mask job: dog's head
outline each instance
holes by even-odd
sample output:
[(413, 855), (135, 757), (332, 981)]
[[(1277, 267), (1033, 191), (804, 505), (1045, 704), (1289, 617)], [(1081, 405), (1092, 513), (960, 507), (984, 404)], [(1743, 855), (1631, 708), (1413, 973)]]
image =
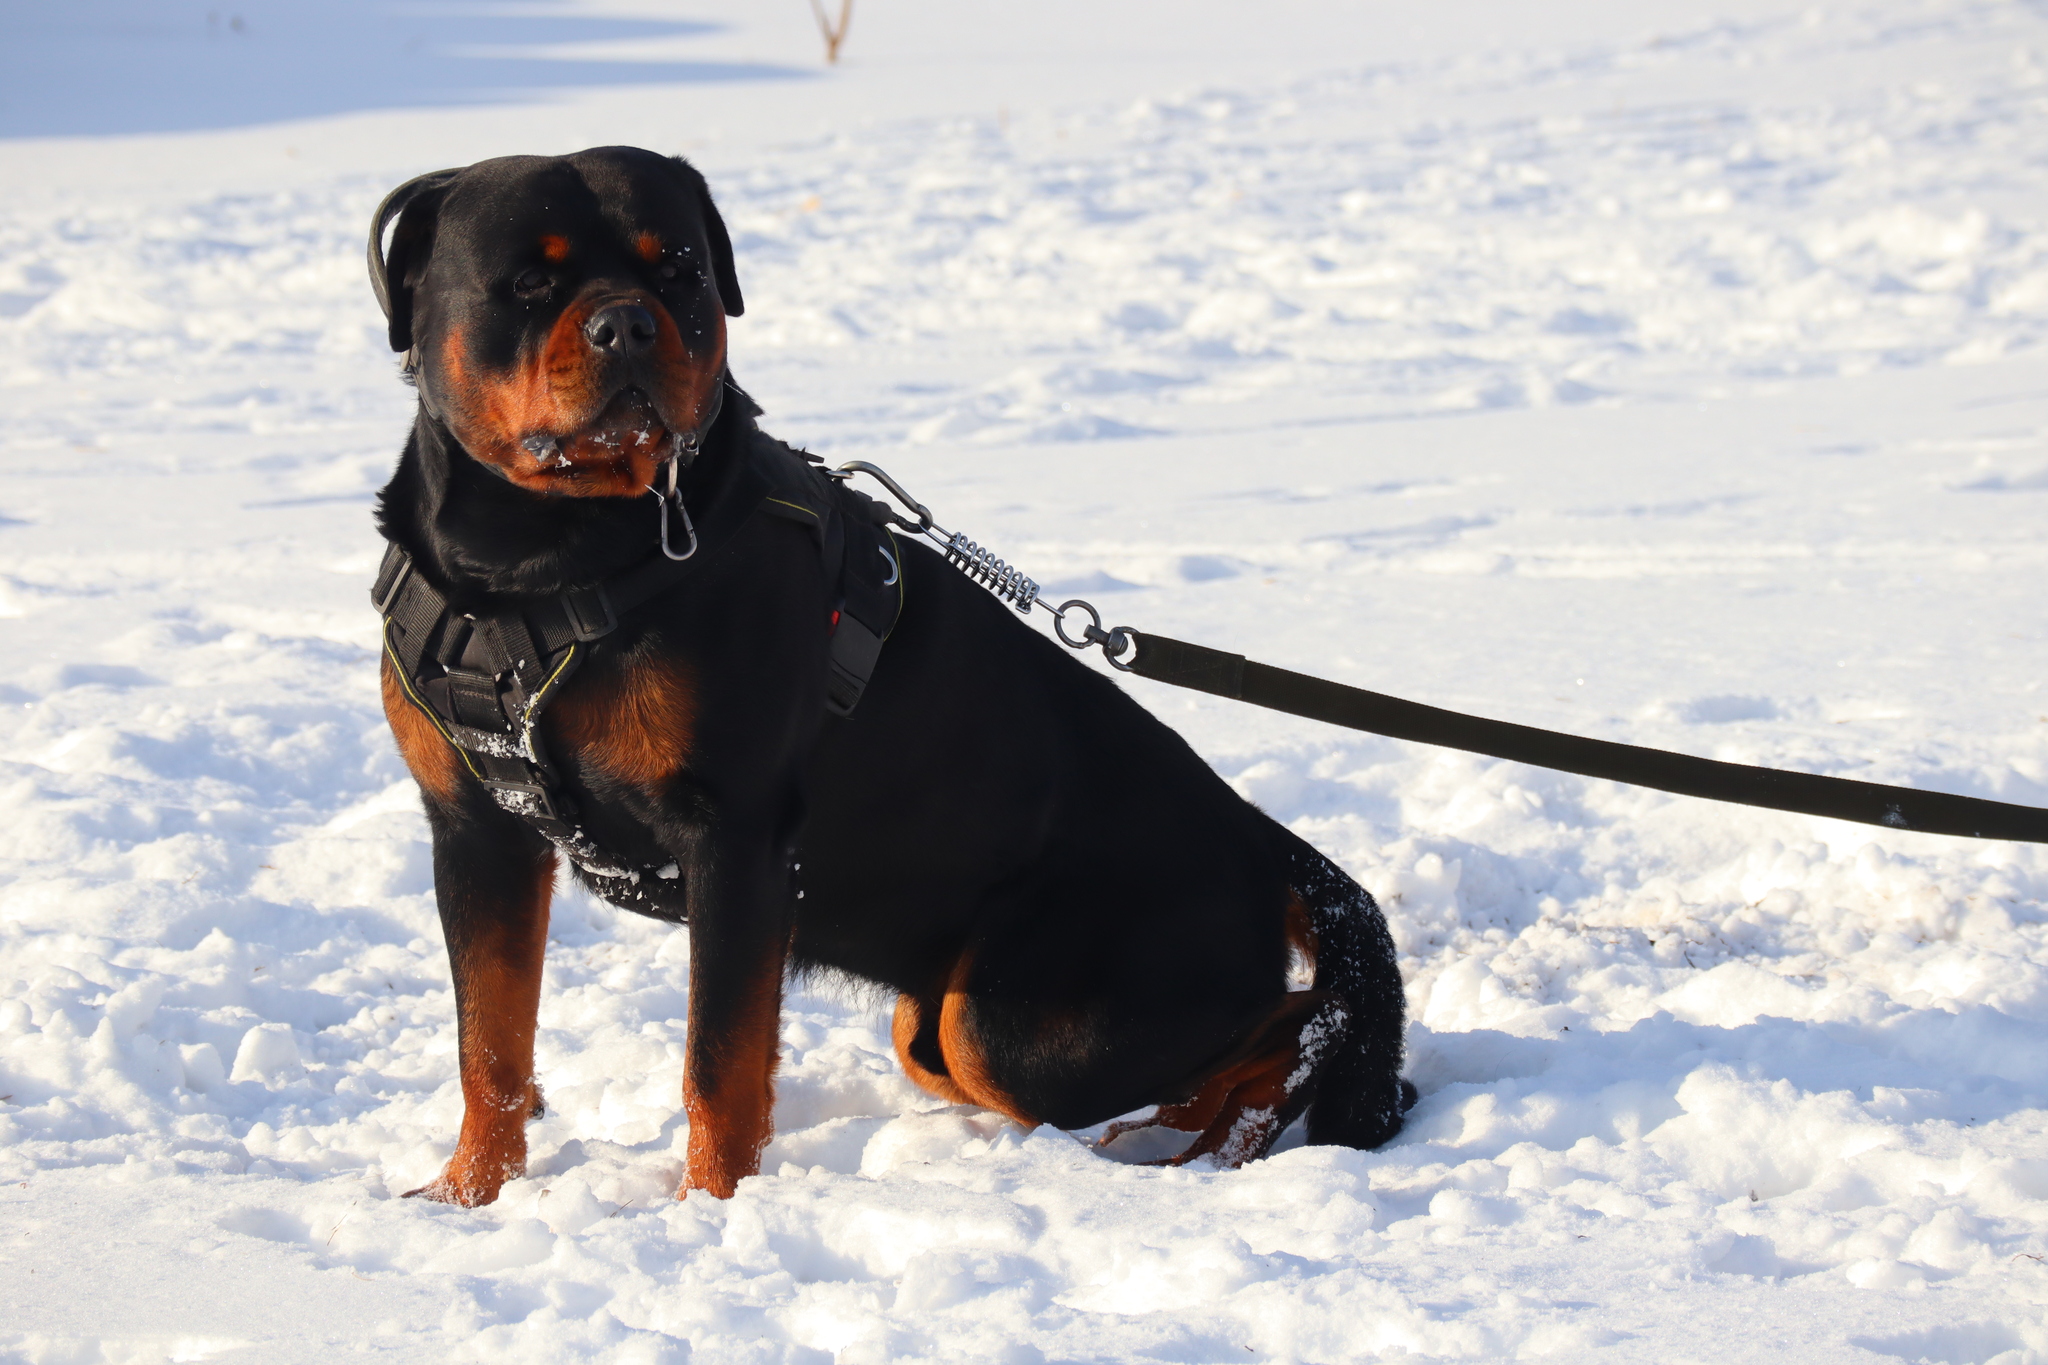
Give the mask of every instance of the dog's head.
[[(576, 497), (641, 494), (659, 467), (716, 416), (725, 366), (725, 316), (743, 312), (728, 235), (701, 176), (683, 161), (634, 148), (611, 147), (560, 157), (506, 157), (417, 178), (393, 191), (375, 214), (369, 265), (394, 350), (405, 351), (429, 412), (444, 423), (469, 454), (524, 489)], [(383, 236), (395, 218), (388, 255)]]

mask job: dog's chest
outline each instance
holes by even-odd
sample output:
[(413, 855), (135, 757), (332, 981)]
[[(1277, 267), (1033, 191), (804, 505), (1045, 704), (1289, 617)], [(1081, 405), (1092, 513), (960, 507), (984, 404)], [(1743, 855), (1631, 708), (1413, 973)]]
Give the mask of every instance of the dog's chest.
[(660, 789), (688, 764), (695, 735), (697, 696), (688, 665), (657, 653), (624, 658), (604, 657), (592, 660), (573, 680), (544, 716), (543, 730), (551, 750), (563, 760), (595, 771), (610, 780), (645, 790)]

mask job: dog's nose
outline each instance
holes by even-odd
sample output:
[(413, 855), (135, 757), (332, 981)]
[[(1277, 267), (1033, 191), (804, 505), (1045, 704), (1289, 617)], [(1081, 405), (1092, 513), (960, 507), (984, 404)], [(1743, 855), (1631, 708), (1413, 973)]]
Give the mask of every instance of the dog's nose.
[(598, 350), (625, 356), (639, 355), (651, 349), (657, 334), (656, 320), (648, 309), (636, 304), (615, 304), (601, 309), (591, 316), (584, 328), (584, 334), (589, 343)]

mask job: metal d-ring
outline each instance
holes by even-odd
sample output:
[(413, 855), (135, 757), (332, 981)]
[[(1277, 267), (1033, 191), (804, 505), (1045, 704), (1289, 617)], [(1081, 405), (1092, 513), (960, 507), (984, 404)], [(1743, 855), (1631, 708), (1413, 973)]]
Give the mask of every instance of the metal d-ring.
[(1090, 619), (1092, 631), (1097, 634), (1101, 634), (1101, 618), (1097, 610), (1089, 603), (1083, 600), (1068, 600), (1053, 612), (1055, 631), (1063, 643), (1076, 650), (1087, 649), (1093, 642), (1085, 629), (1082, 638), (1073, 638), (1065, 631), (1064, 620), (1066, 613), (1077, 608), (1086, 613)]
[(894, 586), (900, 579), (900, 567), (897, 560), (886, 547), (877, 546), (878, 550), (889, 566), (889, 576), (882, 581), (882, 586)]
[[(1084, 600), (1074, 599), (1066, 602), (1053, 611), (1055, 632), (1062, 642), (1078, 650), (1100, 645), (1108, 662), (1120, 671), (1131, 671), (1131, 665), (1121, 661), (1122, 656), (1131, 651), (1135, 642), (1130, 627), (1120, 627), (1103, 630), (1100, 614), (1094, 606)], [(1065, 613), (1076, 609), (1085, 612), (1090, 623), (1082, 629), (1081, 637), (1077, 639), (1067, 633), (1064, 624)]]

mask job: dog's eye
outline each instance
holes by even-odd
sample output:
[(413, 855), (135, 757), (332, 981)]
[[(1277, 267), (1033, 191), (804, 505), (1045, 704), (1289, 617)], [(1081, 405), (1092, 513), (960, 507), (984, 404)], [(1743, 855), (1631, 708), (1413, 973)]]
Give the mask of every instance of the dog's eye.
[(672, 281), (681, 278), (693, 278), (701, 280), (702, 274), (691, 263), (689, 259), (691, 253), (689, 248), (685, 247), (666, 253), (656, 268), (657, 277), (665, 281)]
[(528, 297), (546, 293), (553, 281), (546, 271), (536, 268), (523, 272), (513, 282), (514, 291), (519, 295)]

